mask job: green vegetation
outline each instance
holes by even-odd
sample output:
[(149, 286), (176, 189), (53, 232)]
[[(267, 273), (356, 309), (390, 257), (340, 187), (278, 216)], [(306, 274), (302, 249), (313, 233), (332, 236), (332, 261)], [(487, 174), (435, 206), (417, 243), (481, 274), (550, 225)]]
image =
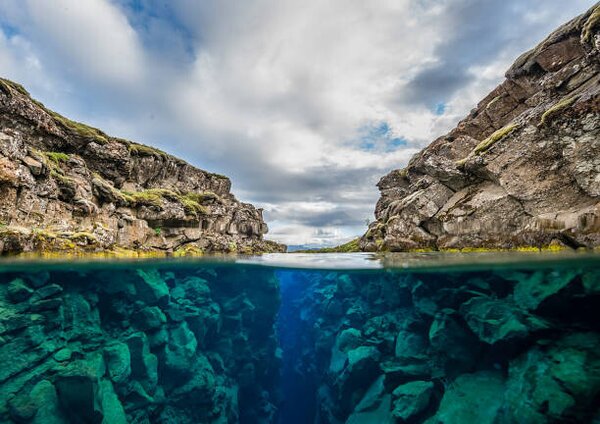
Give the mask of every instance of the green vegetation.
[(65, 186), (74, 187), (77, 185), (76, 181), (72, 178), (65, 175), (60, 170), (52, 169), (50, 173), (51, 177), (53, 177), (60, 184)]
[(494, 133), (477, 145), (473, 151), (473, 155), (474, 154), (478, 155), (486, 151), (496, 143), (514, 131), (518, 127), (514, 124), (510, 124), (506, 126), (494, 132)]
[(565, 109), (569, 107), (574, 104), (578, 97), (569, 97), (571, 98), (566, 98), (560, 101), (548, 109), (542, 116), (540, 121), (539, 126), (543, 126), (547, 124), (552, 118), (560, 113)]
[(499, 95), (494, 98), (487, 104), (485, 108), (486, 110), (492, 106), (499, 101), (502, 97), (503, 96)]
[(156, 236), (160, 236), (161, 234), (161, 229), (162, 228), (158, 227), (154, 229), (154, 232)]
[(132, 142), (128, 142), (127, 146), (130, 154), (138, 156), (152, 156), (160, 158), (167, 158), (168, 154), (158, 149), (152, 147), (137, 143)]
[(306, 250), (301, 250), (293, 253), (344, 253), (361, 252), (359, 244), (360, 238), (357, 238), (339, 246), (333, 247), (316, 249)]
[(207, 210), (196, 199), (197, 193), (179, 194), (171, 190), (165, 189), (149, 189), (138, 192), (122, 192), (123, 196), (129, 203), (140, 206), (152, 206), (160, 208), (163, 206), (163, 200), (168, 200), (174, 202), (180, 203), (183, 207), (186, 214), (193, 216), (203, 215), (207, 214)]
[(221, 174), (215, 173), (207, 173), (211, 176), (215, 178), (222, 179), (230, 179), (226, 176)]
[(3, 78), (0, 78), (0, 88), (1, 88), (8, 94), (10, 93), (10, 89), (13, 89), (22, 94), (26, 96), (30, 96), (29, 92), (21, 85), (19, 84)]
[(89, 244), (96, 243), (97, 239), (95, 235), (91, 233), (87, 232), (78, 232), (71, 234), (67, 235), (67, 238), (77, 243)]
[(210, 191), (205, 191), (200, 193), (194, 192), (189, 192), (184, 195), (186, 198), (199, 204), (203, 204), (209, 202), (220, 202), (220, 197), (216, 194)]
[(58, 164), (62, 162), (65, 162), (69, 160), (70, 155), (65, 153), (59, 152), (39, 152), (49, 160), (56, 164)]
[(42, 105), (45, 110), (53, 117), (55, 121), (66, 129), (78, 135), (83, 138), (89, 139), (100, 144), (104, 144), (108, 143), (108, 137), (105, 133), (98, 129), (79, 122), (74, 121), (46, 108)]
[(593, 11), (585, 23), (583, 27), (582, 36), (582, 41), (586, 42), (590, 42), (592, 38), (592, 34), (594, 29), (600, 24), (600, 6), (597, 6)]
[(507, 136), (511, 133), (517, 128), (516, 124), (511, 123), (511, 124), (499, 129), (492, 134), (481, 142), (464, 158), (456, 162), (457, 167), (462, 167), (467, 161), (469, 159), (474, 156), (480, 155), (488, 150), (495, 144)]

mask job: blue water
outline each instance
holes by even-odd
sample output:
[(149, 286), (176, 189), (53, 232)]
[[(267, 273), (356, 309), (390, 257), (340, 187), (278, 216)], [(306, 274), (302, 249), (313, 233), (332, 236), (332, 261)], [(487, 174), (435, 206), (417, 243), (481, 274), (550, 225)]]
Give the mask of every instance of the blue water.
[(4, 260), (0, 268), (0, 423), (280, 423), (284, 424), (393, 423), (397, 422), (490, 423), (600, 422), (600, 259), (597, 255), (563, 254), (426, 254), (375, 256), (367, 254), (321, 255), (267, 255), (260, 257), (146, 261), (60, 261)]

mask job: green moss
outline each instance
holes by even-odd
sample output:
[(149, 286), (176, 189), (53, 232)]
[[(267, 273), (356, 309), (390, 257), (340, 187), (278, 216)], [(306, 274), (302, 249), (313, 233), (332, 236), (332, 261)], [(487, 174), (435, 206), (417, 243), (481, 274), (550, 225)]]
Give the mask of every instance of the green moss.
[(578, 97), (569, 97), (571, 98), (566, 98), (560, 101), (548, 109), (542, 116), (540, 121), (539, 126), (543, 126), (547, 124), (552, 118), (561, 113), (565, 109), (569, 108), (570, 106), (574, 104)]
[(158, 227), (154, 229), (154, 232), (156, 236), (160, 236), (161, 234), (161, 229), (162, 228)]
[(585, 23), (583, 27), (582, 36), (582, 41), (586, 42), (590, 42), (592, 38), (593, 31), (596, 27), (600, 25), (600, 6), (596, 6), (596, 7), (591, 14)]
[(173, 252), (173, 256), (175, 257), (190, 256), (200, 256), (204, 254), (204, 251), (199, 247), (193, 244), (187, 244), (178, 248)]
[(472, 157), (475, 156), (480, 155), (488, 150), (495, 144), (507, 136), (514, 131), (517, 127), (517, 125), (511, 123), (511, 124), (499, 129), (492, 134), (481, 142), (464, 158), (455, 162), (456, 166), (460, 168)]
[(510, 124), (494, 132), (494, 133), (477, 145), (472, 153), (477, 155), (485, 152), (496, 143), (501, 140), (514, 131), (518, 127), (514, 124)]
[(26, 96), (30, 96), (29, 92), (21, 85), (12, 81), (8, 80), (9, 79), (0, 78), (0, 87), (8, 94), (10, 93), (10, 89), (16, 90), (18, 92)]
[(149, 206), (162, 207), (163, 203), (163, 200), (167, 200), (178, 203), (182, 205), (186, 214), (194, 216), (203, 215), (207, 213), (206, 208), (196, 201), (193, 196), (189, 197), (190, 193), (183, 195), (180, 194), (168, 189), (149, 189), (139, 192), (121, 192), (124, 196), (131, 204), (140, 206), (142, 205)]
[(135, 206), (149, 206), (161, 208), (163, 204), (163, 198), (158, 194), (150, 190), (138, 192), (133, 192), (123, 191), (121, 192), (125, 199), (131, 204)]
[(209, 173), (210, 176), (219, 179), (230, 179), (226, 176), (221, 174), (215, 173)]
[(42, 155), (46, 157), (49, 160), (56, 164), (58, 164), (62, 162), (65, 162), (69, 160), (70, 155), (65, 153), (59, 152), (43, 152)]
[(130, 154), (138, 156), (152, 156), (162, 158), (169, 157), (166, 153), (158, 149), (148, 146), (136, 143), (128, 142), (128, 149)]
[(209, 202), (220, 202), (220, 197), (216, 194), (210, 191), (199, 192), (189, 192), (183, 195), (184, 197), (197, 203), (202, 204)]
[(77, 243), (77, 242), (87, 244), (97, 243), (97, 238), (94, 234), (87, 232), (77, 232), (72, 234), (69, 234), (65, 237), (67, 238)]
[(77, 183), (74, 179), (63, 174), (62, 171), (56, 170), (57, 169), (52, 169), (50, 174), (52, 178), (54, 178), (60, 184), (72, 187), (76, 187)]
[(503, 96), (499, 95), (494, 98), (487, 104), (485, 108), (486, 110), (492, 106), (499, 101), (502, 97)]
[(196, 216), (201, 215), (205, 215), (207, 212), (205, 208), (197, 202), (193, 200), (184, 197), (180, 197), (179, 201), (183, 205), (184, 209), (187, 214)]
[(108, 143), (108, 137), (105, 133), (98, 129), (79, 122), (74, 121), (48, 109), (41, 103), (37, 102), (44, 110), (52, 116), (56, 123), (83, 138), (85, 138), (98, 143), (99, 144), (104, 144)]

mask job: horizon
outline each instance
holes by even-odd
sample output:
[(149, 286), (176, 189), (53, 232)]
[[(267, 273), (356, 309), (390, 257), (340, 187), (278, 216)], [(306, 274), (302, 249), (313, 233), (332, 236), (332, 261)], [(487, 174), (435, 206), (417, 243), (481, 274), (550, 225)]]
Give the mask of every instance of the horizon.
[(380, 194), (374, 184), (389, 171), (404, 167), (411, 156), (456, 125), (478, 101), (504, 79), (504, 73), (517, 57), (537, 44), (555, 28), (591, 7), (595, 1), (577, 0), (565, 5), (558, 1), (475, 1), (419, 0), (363, 5), (359, 2), (276, 2), (256, 1), (245, 3), (142, 0), (88, 0), (84, 6), (76, 0), (58, 0), (51, 5), (41, 0), (7, 0), (0, 5), (0, 75), (20, 83), (48, 107), (72, 119), (98, 127), (109, 134), (158, 147), (202, 169), (227, 175), (232, 181), (232, 192), (241, 200), (264, 208), (270, 239), (292, 245), (319, 247), (338, 245), (364, 233)]

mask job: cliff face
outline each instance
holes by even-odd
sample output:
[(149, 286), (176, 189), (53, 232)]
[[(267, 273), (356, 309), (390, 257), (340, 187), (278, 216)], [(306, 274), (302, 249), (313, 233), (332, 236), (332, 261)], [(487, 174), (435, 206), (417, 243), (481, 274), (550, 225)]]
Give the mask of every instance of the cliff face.
[(521, 56), (507, 72), (505, 81), (495, 89), (453, 130), (438, 139), (412, 159), (405, 169), (392, 171), (377, 183), (382, 195), (375, 209), (376, 220), (359, 242), (362, 250), (387, 250), (398, 251), (414, 249), (491, 248), (539, 247), (557, 244), (575, 247), (583, 246), (596, 247), (600, 245), (600, 52), (600, 4), (559, 28), (537, 47)]
[(115, 247), (184, 253), (191, 252), (231, 251), (248, 252), (281, 251), (285, 247), (261, 239), (267, 230), (261, 211), (250, 204), (239, 202), (230, 192), (231, 183), (227, 177), (200, 170), (179, 159), (151, 147), (108, 136), (100, 130), (72, 121), (49, 110), (29, 96), (23, 87), (7, 80), (0, 79), (0, 230), (0, 252), (5, 253), (42, 250), (103, 250)]

